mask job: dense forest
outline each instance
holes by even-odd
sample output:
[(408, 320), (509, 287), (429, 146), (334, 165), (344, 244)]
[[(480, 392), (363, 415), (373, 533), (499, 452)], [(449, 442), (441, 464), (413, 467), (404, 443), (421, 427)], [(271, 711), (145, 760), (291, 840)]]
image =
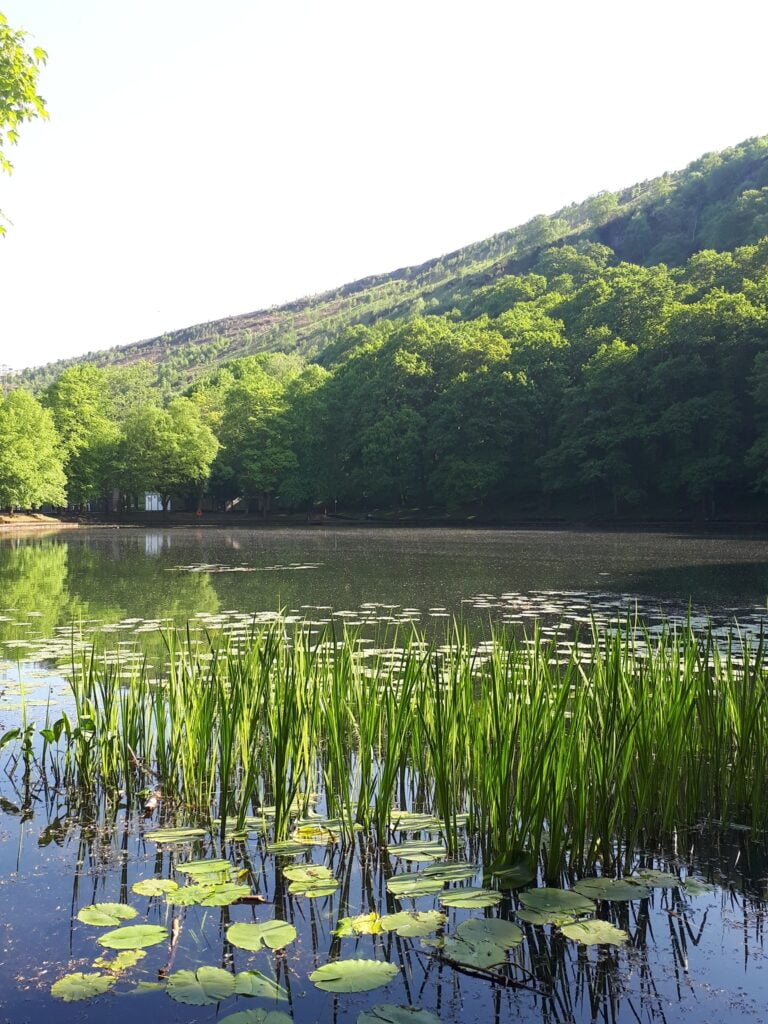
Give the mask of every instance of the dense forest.
[(207, 492), (209, 502), (258, 509), (304, 509), (323, 502), (347, 508), (430, 506), (453, 511), (587, 509), (599, 514), (669, 513), (710, 517), (723, 508), (764, 510), (768, 484), (768, 137), (703, 157), (684, 170), (617, 193), (606, 193), (417, 268), (363, 281), (314, 299), (25, 373), (0, 407), (0, 507), (92, 502), (118, 492), (127, 505), (146, 489), (196, 506)]

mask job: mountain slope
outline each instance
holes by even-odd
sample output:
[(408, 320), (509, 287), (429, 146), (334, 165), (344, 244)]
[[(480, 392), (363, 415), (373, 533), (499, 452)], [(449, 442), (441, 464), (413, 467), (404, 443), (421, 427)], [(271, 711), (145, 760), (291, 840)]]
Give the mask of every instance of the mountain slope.
[(600, 194), (415, 267), (402, 268), (391, 273), (368, 277), (333, 290), (276, 307), (197, 325), (150, 339), (25, 371), (19, 378), (37, 390), (49, 384), (65, 367), (84, 362), (122, 366), (145, 360), (156, 367), (157, 383), (168, 390), (179, 390), (201, 373), (237, 357), (263, 352), (293, 353), (329, 365), (346, 346), (336, 344), (350, 326), (426, 313), (445, 313), (456, 307), (466, 310), (474, 292), (509, 274), (522, 274), (534, 268), (539, 255), (546, 247), (587, 242), (609, 245), (617, 259), (647, 265), (664, 262), (669, 266), (681, 266), (692, 253), (702, 249), (729, 249), (752, 242), (768, 233), (768, 137), (759, 137), (724, 151), (705, 155), (681, 171), (641, 183), (616, 193)]

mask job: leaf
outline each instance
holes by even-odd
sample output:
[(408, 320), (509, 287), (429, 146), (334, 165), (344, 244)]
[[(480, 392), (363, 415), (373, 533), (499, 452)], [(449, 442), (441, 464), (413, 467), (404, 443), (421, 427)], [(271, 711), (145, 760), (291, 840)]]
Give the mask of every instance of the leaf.
[(490, 864), (486, 871), (487, 876), (493, 876), (502, 879), (505, 888), (516, 889), (531, 882), (536, 877), (536, 864), (535, 859), (531, 853), (524, 850), (517, 849), (510, 851)]
[(387, 1004), (380, 1004), (358, 1014), (357, 1024), (440, 1024), (440, 1018), (429, 1011), (410, 1007)]
[(185, 862), (177, 865), (176, 870), (181, 873), (189, 875), (195, 881), (223, 881), (222, 875), (226, 875), (227, 879), (231, 876), (231, 862), (221, 859), (204, 859)]
[(307, 852), (307, 847), (312, 844), (300, 842), (293, 840), (284, 841), (268, 844), (267, 851), (275, 855), (284, 856), (293, 856), (298, 854)]
[(449, 854), (442, 842), (432, 842), (411, 840), (388, 846), (388, 852), (398, 858), (413, 862), (428, 862), (445, 858)]
[(400, 811), (393, 811), (391, 817), (389, 824), (391, 829), (396, 830), (417, 832), (422, 831), (442, 830), (444, 826), (440, 820), (431, 815), (416, 812)]
[(394, 914), (386, 915), (380, 919), (382, 929), (386, 931), (395, 931), (399, 936), (409, 938), (423, 937), (435, 931), (445, 924), (447, 920), (447, 916), (438, 911), (432, 910), (428, 911), (404, 911)]
[(165, 927), (153, 925), (134, 925), (120, 928), (107, 932), (97, 938), (98, 943), (109, 948), (120, 949), (130, 949), (143, 948), (161, 943), (168, 939), (168, 932)]
[(174, 880), (165, 878), (151, 878), (138, 881), (132, 885), (132, 891), (139, 895), (150, 897), (156, 897), (179, 889), (178, 883)]
[(101, 974), (76, 972), (65, 976), (54, 983), (51, 987), (51, 995), (55, 998), (68, 1002), (78, 1001), (88, 999), (102, 994), (109, 990), (117, 981), (117, 977)]
[(379, 934), (383, 929), (381, 923), (381, 919), (375, 911), (369, 914), (362, 914), (355, 917), (345, 917), (340, 919), (336, 928), (332, 934), (338, 937), (347, 937), (355, 935), (368, 934)]
[(195, 971), (183, 970), (172, 973), (167, 979), (167, 991), (169, 996), (177, 1002), (193, 1005), (206, 1005), (218, 1002), (234, 994), (235, 988), (235, 976), (222, 968), (207, 966), (202, 966)]
[(256, 997), (284, 1001), (289, 1000), (288, 992), (274, 980), (255, 970), (250, 970), (235, 974), (235, 995), (240, 995), (248, 997)]
[(387, 890), (398, 899), (409, 898), (414, 898), (439, 892), (443, 887), (443, 883), (433, 878), (426, 877), (422, 871), (394, 876), (388, 879), (386, 885)]
[(205, 830), (200, 828), (175, 828), (173, 829), (157, 829), (144, 833), (144, 838), (150, 842), (171, 844), (169, 843), (183, 843), (192, 841), (205, 836), (206, 834)]
[(707, 883), (702, 880), (693, 878), (688, 878), (684, 884), (685, 891), (690, 896), (694, 897), (714, 892), (715, 886), (711, 884)]
[(93, 967), (109, 971), (113, 973), (118, 974), (136, 965), (136, 963), (147, 955), (145, 951), (140, 949), (135, 949), (131, 950), (125, 950), (110, 959), (100, 956), (93, 963)]
[(442, 905), (451, 907), (469, 909), (477, 909), (495, 905), (501, 901), (503, 895), (496, 890), (474, 887), (459, 887), (442, 894), (439, 898)]
[(524, 936), (522, 930), (514, 923), (501, 918), (474, 918), (463, 922), (457, 927), (457, 934), (465, 941), (474, 943), (479, 940), (490, 941), (495, 943), (505, 949), (510, 949), (522, 942)]
[(608, 922), (597, 919), (590, 919), (563, 925), (561, 931), (565, 936), (584, 945), (605, 944), (619, 945), (627, 941), (629, 937), (627, 932), (617, 928)]
[(653, 869), (639, 869), (635, 877), (647, 886), (663, 888), (671, 888), (678, 887), (682, 885), (680, 878), (673, 874)]
[(77, 915), (77, 919), (83, 923), (95, 926), (106, 926), (113, 927), (122, 921), (134, 919), (137, 915), (136, 909), (125, 904), (107, 903), (100, 903), (82, 908)]
[(308, 978), (321, 990), (338, 993), (347, 993), (367, 991), (388, 984), (399, 972), (399, 968), (392, 964), (383, 961), (350, 959), (336, 961), (322, 966), (311, 973)]
[(483, 969), (488, 969), (506, 962), (506, 952), (504, 948), (491, 941), (480, 939), (470, 942), (457, 936), (445, 939), (440, 951), (445, 958), (451, 961), (468, 966)]
[(200, 902), (202, 906), (225, 906), (251, 895), (250, 885), (239, 885), (232, 883), (222, 883), (222, 884), (210, 886)]
[(521, 909), (516, 911), (517, 918), (529, 924), (542, 926), (547, 925), (561, 925), (571, 923), (577, 919), (572, 915), (557, 911), (544, 911), (533, 909)]
[(195, 885), (186, 885), (175, 890), (169, 891), (166, 895), (166, 900), (168, 904), (179, 906), (189, 906), (202, 904), (203, 899), (208, 895), (212, 887), (204, 884), (199, 884)]
[(575, 891), (546, 887), (527, 890), (520, 895), (521, 902), (528, 908), (553, 913), (575, 915), (595, 912), (595, 903)]
[(280, 919), (258, 923), (234, 923), (227, 931), (227, 940), (236, 947), (256, 952), (265, 946), (271, 949), (282, 949), (296, 939), (297, 932), (294, 926)]
[(338, 881), (334, 878), (327, 867), (315, 865), (294, 865), (283, 869), (284, 876), (291, 880), (288, 891), (293, 895), (304, 895), (311, 899), (332, 894), (338, 887)]
[(581, 880), (574, 885), (574, 890), (588, 898), (597, 900), (627, 901), (649, 897), (651, 890), (645, 885), (634, 879), (587, 878)]
[(251, 1010), (240, 1011), (219, 1019), (218, 1024), (294, 1024), (292, 1018), (281, 1011), (266, 1011), (262, 1009), (249, 1009)]
[(435, 865), (425, 869), (421, 872), (423, 877), (443, 882), (454, 881), (461, 881), (474, 877), (478, 869), (477, 865), (460, 864), (447, 864)]

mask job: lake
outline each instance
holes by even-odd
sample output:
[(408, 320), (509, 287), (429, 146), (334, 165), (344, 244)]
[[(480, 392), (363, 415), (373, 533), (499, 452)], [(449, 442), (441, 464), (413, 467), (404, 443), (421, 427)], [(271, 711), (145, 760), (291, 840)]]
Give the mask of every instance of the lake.
[[(221, 845), (210, 834), (167, 846), (150, 838), (157, 825), (187, 824), (163, 806), (145, 819), (138, 804), (105, 799), (87, 815), (55, 781), (43, 785), (15, 772), (0, 773), (0, 937), (0, 1012), (13, 1022), (114, 1020), (211, 1021), (246, 1012), (231, 1024), (245, 1024), (275, 1010), (300, 1024), (321, 1021), (413, 1020), (373, 1006), (417, 1006), (444, 1021), (645, 1022), (710, 1022), (761, 1019), (768, 996), (764, 935), (768, 867), (763, 840), (737, 819), (718, 826), (703, 821), (636, 852), (626, 872), (656, 880), (633, 899), (600, 902), (600, 916), (628, 934), (626, 943), (589, 946), (567, 940), (557, 927), (526, 924), (524, 940), (510, 951), (515, 986), (460, 971), (432, 955), (434, 934), (415, 938), (392, 931), (334, 936), (342, 919), (362, 914), (441, 910), (434, 894), (404, 904), (393, 897), (386, 884), (394, 870), (407, 872), (423, 865), (372, 849), (360, 835), (354, 843), (309, 844), (293, 859), (270, 852), (268, 831), (254, 823), (246, 838)], [(749, 637), (759, 635), (768, 593), (768, 540), (660, 534), (369, 528), (295, 529), (104, 529), (0, 538), (0, 733), (71, 707), (65, 667), (74, 650), (96, 638), (106, 649), (162, 657), (162, 632), (192, 620), (195, 631), (242, 630), (244, 623), (268, 620), (278, 612), (341, 632), (346, 627), (370, 636), (401, 636), (413, 625), (437, 639), (455, 616), (482, 638), (494, 623), (522, 636), (538, 625), (553, 636), (588, 634), (593, 623), (609, 628), (638, 613), (651, 632), (671, 621), (711, 622), (721, 637), (734, 618)], [(146, 956), (95, 999), (71, 1003), (51, 998), (50, 985), (71, 972), (92, 972), (103, 929), (77, 919), (83, 908), (96, 903), (127, 903), (138, 913), (134, 921), (168, 929), (174, 940), (146, 948)], [(178, 864), (221, 854), (266, 902), (262, 905), (187, 906), (175, 911), (163, 898), (133, 893), (135, 881), (157, 877), (182, 880)], [(265, 975), (259, 996), (229, 994), (216, 1003), (189, 1006), (150, 986), (160, 977), (204, 965)], [(307, 974), (339, 956), (392, 962), (398, 971), (385, 987), (349, 995), (320, 991)], [(297, 934), (283, 952), (247, 952), (226, 940), (227, 925), (266, 919), (290, 921)], [(309, 899), (289, 893), (283, 872), (290, 864), (327, 866), (340, 885), (327, 896)], [(471, 916), (516, 921), (520, 894), (501, 886), (501, 901), (485, 909), (445, 908), (449, 936)], [(458, 862), (477, 862), (475, 839), (465, 832)], [(440, 827), (427, 821), (414, 837), (433, 843), (441, 837)], [(269, 983), (282, 991), (278, 1002), (263, 993)]]

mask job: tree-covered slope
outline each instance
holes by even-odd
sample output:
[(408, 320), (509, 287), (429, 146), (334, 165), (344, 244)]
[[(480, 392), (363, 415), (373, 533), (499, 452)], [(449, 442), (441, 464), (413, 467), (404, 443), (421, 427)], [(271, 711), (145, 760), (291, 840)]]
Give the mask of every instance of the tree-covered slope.
[[(547, 249), (596, 243), (610, 247), (613, 262), (629, 261), (647, 267), (661, 262), (671, 267), (682, 266), (691, 254), (704, 249), (728, 250), (756, 241), (768, 233), (768, 137), (752, 139), (720, 153), (707, 154), (680, 171), (613, 193), (605, 192), (423, 264), (372, 277), (281, 306), (190, 327), (151, 339), (26, 371), (20, 379), (37, 390), (49, 385), (65, 367), (87, 362), (100, 366), (124, 366), (147, 360), (153, 366), (156, 382), (166, 391), (182, 390), (196, 376), (232, 359), (261, 352), (294, 353), (329, 366), (350, 347), (349, 327), (428, 314), (493, 312), (484, 296), (498, 309), (515, 299), (515, 285), (503, 279), (540, 267), (542, 254)], [(549, 255), (548, 269), (554, 277), (556, 256)], [(482, 292), (496, 283), (496, 292)]]

